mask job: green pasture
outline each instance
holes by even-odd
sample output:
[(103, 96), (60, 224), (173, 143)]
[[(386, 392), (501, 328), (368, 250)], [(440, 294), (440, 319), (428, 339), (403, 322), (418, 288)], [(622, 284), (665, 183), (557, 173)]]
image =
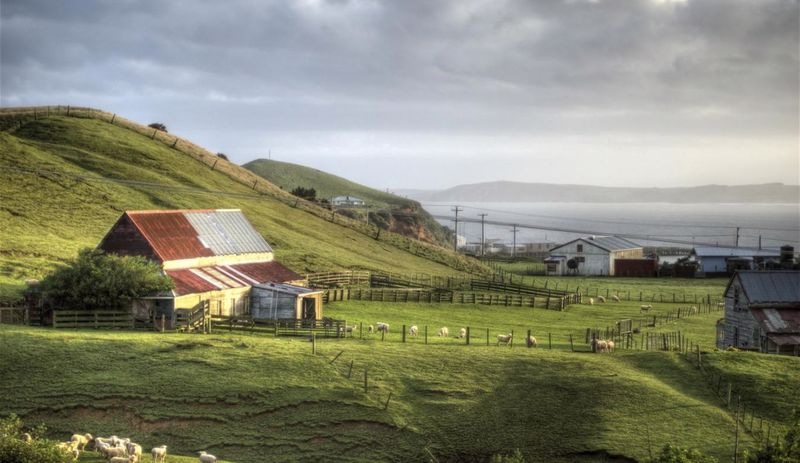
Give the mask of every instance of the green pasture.
[[(729, 458), (733, 447), (734, 422), (700, 370), (678, 353), (619, 350), (611, 354), (572, 353), (562, 342), (556, 349), (488, 346), (476, 342), (468, 347), (454, 339), (400, 342), (393, 330), (383, 343), (376, 335), (362, 339), (318, 339), (315, 356), (308, 338), (216, 331), (210, 335), (89, 330), (69, 331), (0, 325), (0, 371), (0, 410), (19, 414), (27, 424), (45, 423), (55, 439), (65, 439), (74, 432), (127, 435), (148, 448), (166, 443), (175, 455), (193, 455), (201, 449), (233, 462), (310, 460), (339, 461), (421, 461), (433, 455), (440, 461), (486, 461), (491, 455), (520, 449), (529, 461), (594, 461), (610, 454), (642, 460), (668, 442)], [(772, 357), (766, 364), (751, 363), (746, 377), (753, 391), (774, 383), (757, 405), (775, 421), (785, 416), (772, 413), (795, 400), (800, 374), (800, 358)], [(388, 312), (399, 312), (402, 319), (414, 319), (430, 308), (373, 304), (336, 304), (328, 309), (336, 315), (359, 310), (370, 320), (383, 309), (381, 320), (393, 322)], [(487, 314), (458, 312), (476, 309), (440, 305), (434, 322), (456, 320), (479, 326)], [(725, 352), (704, 355), (726, 369), (726, 360), (751, 354)], [(527, 320), (515, 309), (495, 308), (521, 323)], [(787, 373), (777, 385), (773, 380), (775, 367)], [(745, 432), (742, 441), (750, 445), (754, 438)], [(552, 312), (553, 318), (571, 314)], [(569, 331), (565, 321), (561, 333)]]

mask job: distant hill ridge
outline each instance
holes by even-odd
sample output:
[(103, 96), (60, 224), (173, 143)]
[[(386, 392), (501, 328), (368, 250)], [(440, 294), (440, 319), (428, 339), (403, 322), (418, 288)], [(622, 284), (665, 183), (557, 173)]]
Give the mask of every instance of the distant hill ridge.
[(442, 191), (426, 192), (408, 190), (408, 194), (416, 199), (426, 201), (513, 202), (658, 202), (681, 203), (800, 203), (800, 186), (775, 183), (748, 185), (708, 185), (692, 187), (653, 188), (613, 187), (567, 184), (532, 183), (504, 181), (496, 181), (456, 186)]

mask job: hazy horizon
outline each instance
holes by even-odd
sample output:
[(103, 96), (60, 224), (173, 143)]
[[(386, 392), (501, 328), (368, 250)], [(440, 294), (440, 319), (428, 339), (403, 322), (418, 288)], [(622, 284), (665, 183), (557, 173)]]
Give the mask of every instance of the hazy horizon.
[(459, 185), (495, 181), (659, 188), (773, 183), (800, 184), (800, 62), (798, 55), (800, 4), (795, 0), (552, 0), (544, 2), (463, 0), (441, 1), (331, 0), (196, 2), (146, 0), (137, 2), (0, 0), (0, 106), (73, 105), (99, 107), (142, 123), (164, 122), (170, 131), (241, 163), (265, 157), (314, 167), (378, 189), (444, 189)]

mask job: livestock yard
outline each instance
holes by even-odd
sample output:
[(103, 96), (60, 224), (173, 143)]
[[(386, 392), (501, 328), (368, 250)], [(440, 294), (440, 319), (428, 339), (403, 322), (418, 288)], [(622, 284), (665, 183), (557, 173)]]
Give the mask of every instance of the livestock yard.
[[(184, 461), (172, 455), (195, 455), (203, 449), (227, 461), (246, 462), (299, 460), (352, 461), (483, 461), (494, 455), (519, 449), (528, 461), (643, 461), (668, 443), (695, 448), (722, 459), (730, 458), (734, 448), (736, 398), (740, 398), (740, 449), (777, 434), (789, 424), (800, 386), (800, 358), (714, 350), (714, 324), (721, 314), (711, 308), (669, 317), (688, 307), (683, 303), (652, 303), (652, 312), (642, 313), (638, 299), (631, 301), (571, 304), (564, 311), (499, 305), (404, 303), (345, 301), (329, 303), (326, 314), (357, 328), (346, 338), (276, 337), (270, 333), (213, 329), (211, 334), (117, 330), (74, 330), (0, 325), (2, 410), (20, 415), (27, 424), (45, 423), (52, 438), (66, 441), (74, 432), (127, 436), (148, 449), (165, 443), (171, 449), (166, 461)], [(612, 352), (593, 354), (586, 340), (588, 328), (602, 335), (622, 319), (631, 319), (638, 332)], [(682, 341), (669, 350), (643, 350), (642, 340), (660, 333), (681, 333)], [(686, 291), (685, 282), (661, 280), (660, 292)], [(497, 347), (496, 335), (513, 331), (515, 342)], [(382, 322), (390, 326), (388, 333), (369, 333), (367, 327)], [(528, 349), (523, 341), (530, 329), (539, 346)], [(85, 452), (79, 461), (101, 461), (94, 452)], [(458, 336), (462, 327), (470, 327), (470, 344)], [(599, 291), (616, 280), (592, 280)], [(435, 335), (444, 325), (450, 329), (448, 338)], [(412, 324), (420, 329), (416, 338), (406, 333)], [(713, 284), (721, 295), (722, 281)], [(655, 327), (646, 321), (656, 317)]]

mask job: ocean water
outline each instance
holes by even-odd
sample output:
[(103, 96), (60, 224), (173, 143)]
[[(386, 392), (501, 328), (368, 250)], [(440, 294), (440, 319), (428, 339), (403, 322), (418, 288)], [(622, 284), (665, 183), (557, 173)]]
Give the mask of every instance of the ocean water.
[[(519, 224), (516, 243), (562, 243), (581, 236), (593, 235), (628, 235), (631, 240), (643, 245), (658, 245), (684, 247), (699, 245), (734, 246), (738, 229), (738, 246), (747, 247), (764, 247), (776, 248), (787, 243), (800, 250), (800, 204), (725, 203), (721, 204), (631, 203), (547, 203), (517, 202), (513, 203), (457, 203), (460, 209), (458, 231), (469, 242), (480, 242), (481, 231), (480, 214), (487, 213), (485, 220), (505, 223), (496, 225), (485, 224), (485, 239), (497, 239), (510, 244), (513, 239), (512, 224)], [(454, 203), (423, 202), (423, 207), (449, 228), (453, 229)], [(464, 219), (478, 221), (478, 223), (465, 222)]]

